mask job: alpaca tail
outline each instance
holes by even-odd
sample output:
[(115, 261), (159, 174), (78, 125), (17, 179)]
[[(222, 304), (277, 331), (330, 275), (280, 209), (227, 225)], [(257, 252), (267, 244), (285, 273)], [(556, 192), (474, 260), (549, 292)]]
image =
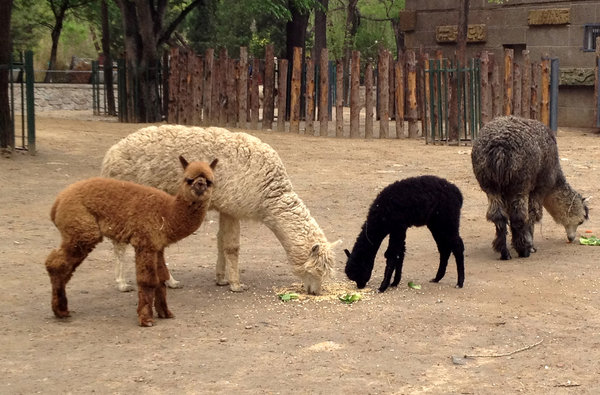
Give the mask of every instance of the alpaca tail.
[(55, 220), (57, 208), (59, 202), (59, 198), (57, 198), (54, 203), (51, 209), (50, 214), (50, 218), (53, 223), (55, 223)]
[(485, 158), (485, 167), (489, 171), (488, 175), (493, 184), (500, 190), (504, 190), (511, 185), (512, 175), (512, 163), (510, 154), (500, 147), (495, 147)]

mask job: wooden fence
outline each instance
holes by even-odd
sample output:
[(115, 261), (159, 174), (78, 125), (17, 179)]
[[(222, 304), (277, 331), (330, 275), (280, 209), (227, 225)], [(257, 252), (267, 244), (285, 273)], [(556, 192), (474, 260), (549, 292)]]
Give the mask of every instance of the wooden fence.
[[(217, 58), (211, 48), (202, 57), (184, 48), (172, 48), (169, 59), (168, 99), (167, 122), (189, 125), (207, 125), (253, 129), (266, 129), (317, 136), (360, 138), (410, 138), (427, 137), (428, 142), (454, 143), (451, 132), (446, 138), (425, 132), (434, 118), (440, 115), (427, 105), (430, 95), (437, 95), (442, 86), (431, 84), (427, 74), (429, 55), (408, 50), (395, 59), (390, 52), (384, 49), (380, 50), (376, 62), (368, 60), (362, 68), (359, 51), (353, 51), (349, 75), (343, 73), (342, 62), (330, 62), (327, 49), (322, 50), (320, 63), (316, 66), (309, 57), (303, 66), (301, 48), (295, 48), (292, 63), (285, 59), (274, 59), (272, 45), (267, 45), (265, 60), (249, 59), (247, 49), (242, 46), (239, 59), (229, 58), (226, 50), (221, 50)], [(523, 63), (514, 63), (512, 49), (507, 49), (501, 65), (486, 52), (471, 62), (481, 69), (474, 87), (478, 90), (470, 100), (478, 100), (473, 109), (477, 114), (467, 114), (478, 126), (503, 113), (539, 119), (548, 124), (549, 114), (549, 60), (545, 56), (540, 63), (530, 62), (528, 51), (523, 51)], [(461, 100), (452, 92), (443, 106), (461, 106)], [(443, 63), (448, 62), (438, 53), (433, 57)], [(458, 121), (457, 128), (474, 128)], [(343, 95), (344, 84), (349, 87), (349, 95)], [(450, 117), (450, 127), (457, 122)], [(472, 139), (458, 139), (468, 144)], [(473, 140), (477, 136), (470, 130)]]

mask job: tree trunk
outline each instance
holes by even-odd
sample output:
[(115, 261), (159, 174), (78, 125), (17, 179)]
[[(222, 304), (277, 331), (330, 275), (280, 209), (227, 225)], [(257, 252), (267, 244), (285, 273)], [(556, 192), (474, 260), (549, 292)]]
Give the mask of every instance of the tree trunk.
[(309, 13), (302, 13), (302, 11), (295, 7), (293, 2), (290, 2), (289, 8), (293, 18), (287, 23), (286, 30), (286, 59), (291, 62), (293, 59), (294, 47), (298, 47), (302, 48), (303, 57), (305, 52), (306, 30), (308, 25)]
[(322, 49), (327, 47), (327, 16), (328, 6), (329, 0), (318, 0), (319, 5), (318, 3), (315, 7), (315, 29), (314, 46), (312, 52), (312, 57), (314, 61), (314, 64), (319, 64), (321, 51)]
[[(9, 70), (4, 68), (0, 70), (0, 148), (4, 149), (13, 144), (12, 139), (11, 117), (8, 94)], [(12, 4), (12, 0), (0, 1), (0, 37), (4, 37), (0, 42), (0, 65), (8, 65), (10, 61), (11, 46), (10, 27)]]
[(391, 20), (392, 28), (394, 32), (395, 41), (396, 45), (396, 53), (401, 53), (405, 52), (405, 38), (404, 33), (400, 28), (400, 23), (399, 18), (392, 18)]
[[(349, 76), (349, 66), (351, 58), (351, 53), (355, 36), (360, 22), (360, 18), (357, 7), (358, 0), (349, 0), (347, 8), (347, 13), (343, 46), (343, 51), (344, 75)], [(344, 101), (347, 102), (347, 100), (349, 89), (349, 85), (345, 78), (344, 91)]]
[(110, 48), (109, 18), (108, 13), (108, 6), (106, 0), (102, 0), (101, 7), (102, 31), (102, 51), (104, 55), (104, 62), (103, 66), (104, 74), (104, 85), (105, 87), (108, 115), (116, 115), (114, 90), (113, 87), (113, 63)]
[(127, 100), (132, 100), (132, 108), (136, 109), (129, 116), (128, 122), (146, 122), (153, 123), (161, 120), (161, 112), (160, 99), (158, 95), (158, 89), (160, 82), (159, 75), (158, 36), (162, 31), (162, 16), (153, 17), (149, 4), (141, 4), (137, 7), (135, 3), (123, 0), (117, 0), (122, 15), (125, 31), (126, 66), (128, 79), (127, 90)]
[(47, 71), (44, 82), (51, 82), (54, 80), (54, 76), (52, 72), (55, 68), (55, 66), (57, 55), (57, 50), (60, 37), (66, 12), (68, 6), (68, 2), (61, 2), (60, 6), (57, 10), (53, 10), (55, 18), (55, 24), (52, 30), (51, 34), (52, 44), (50, 56)]

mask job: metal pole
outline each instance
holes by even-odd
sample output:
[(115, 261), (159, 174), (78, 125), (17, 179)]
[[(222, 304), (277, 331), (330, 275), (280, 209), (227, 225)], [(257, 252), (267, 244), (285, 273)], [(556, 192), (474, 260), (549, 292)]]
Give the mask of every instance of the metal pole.
[(25, 64), (26, 84), (27, 106), (27, 112), (28, 148), (30, 155), (35, 155), (36, 151), (35, 136), (35, 132), (34, 91), (34, 81), (33, 56), (33, 52), (29, 50), (25, 52)]

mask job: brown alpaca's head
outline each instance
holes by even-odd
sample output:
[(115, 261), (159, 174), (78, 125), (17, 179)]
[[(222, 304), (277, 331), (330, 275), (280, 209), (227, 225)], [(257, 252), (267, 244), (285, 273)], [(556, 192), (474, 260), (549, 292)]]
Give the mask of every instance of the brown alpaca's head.
[(207, 201), (212, 195), (212, 191), (214, 187), (214, 177), (213, 170), (218, 163), (218, 159), (214, 159), (211, 163), (200, 161), (188, 162), (183, 156), (179, 156), (180, 162), (184, 170), (184, 180), (183, 185), (185, 188), (187, 198), (192, 201)]

